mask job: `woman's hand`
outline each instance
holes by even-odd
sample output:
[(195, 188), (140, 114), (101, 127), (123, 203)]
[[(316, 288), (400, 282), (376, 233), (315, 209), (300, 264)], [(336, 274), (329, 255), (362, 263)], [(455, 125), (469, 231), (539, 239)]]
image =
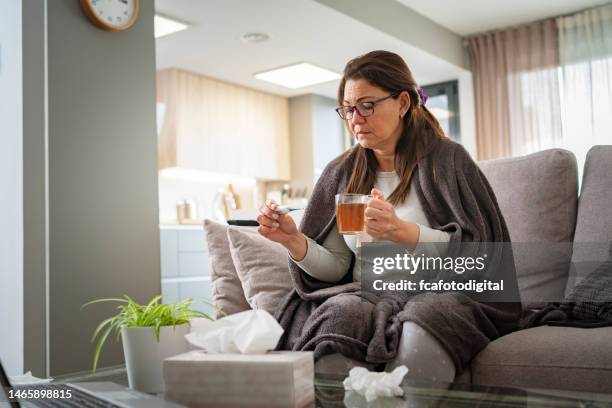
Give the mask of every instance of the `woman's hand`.
[(299, 233), (296, 225), (293, 219), (286, 214), (280, 214), (275, 211), (278, 205), (274, 200), (268, 200), (260, 209), (260, 215), (256, 218), (260, 225), (258, 229), (259, 234), (273, 241), (284, 245), (286, 244)]
[(372, 237), (381, 240), (385, 240), (400, 243), (417, 244), (419, 235), (419, 228), (417, 224), (401, 220), (396, 214), (392, 204), (386, 201), (382, 192), (376, 189), (372, 189), (371, 194), (375, 197), (370, 199), (366, 207), (365, 213), (366, 233)]

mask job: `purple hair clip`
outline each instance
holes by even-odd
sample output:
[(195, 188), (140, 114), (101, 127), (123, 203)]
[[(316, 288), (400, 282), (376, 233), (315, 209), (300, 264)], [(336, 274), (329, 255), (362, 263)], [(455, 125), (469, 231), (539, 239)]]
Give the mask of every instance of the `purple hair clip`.
[(419, 87), (418, 86), (417, 91), (422, 105), (425, 105), (426, 101), (427, 101), (428, 97), (423, 88)]

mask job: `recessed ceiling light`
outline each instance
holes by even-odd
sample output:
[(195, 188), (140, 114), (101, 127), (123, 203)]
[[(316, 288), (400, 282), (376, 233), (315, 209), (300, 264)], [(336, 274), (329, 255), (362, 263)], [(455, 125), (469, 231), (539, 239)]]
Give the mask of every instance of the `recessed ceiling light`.
[(172, 19), (155, 14), (154, 19), (154, 34), (155, 38), (159, 38), (168, 35), (184, 30), (189, 27), (188, 25)]
[(321, 83), (339, 79), (342, 75), (308, 63), (299, 63), (294, 65), (268, 71), (256, 74), (255, 78), (293, 89), (299, 88)]
[(258, 43), (263, 42), (269, 39), (270, 37), (268, 34), (264, 33), (245, 33), (241, 38), (243, 42), (248, 43)]

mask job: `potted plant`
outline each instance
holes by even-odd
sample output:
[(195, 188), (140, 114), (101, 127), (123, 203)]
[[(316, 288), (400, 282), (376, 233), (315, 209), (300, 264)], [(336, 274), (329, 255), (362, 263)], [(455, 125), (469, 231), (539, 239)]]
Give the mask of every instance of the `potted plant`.
[(119, 302), (117, 314), (102, 321), (95, 330), (92, 336), (92, 342), (98, 338), (93, 359), (93, 373), (96, 370), (100, 354), (109, 335), (114, 332), (118, 340), (121, 334), (129, 384), (130, 388), (149, 393), (163, 393), (163, 384), (162, 367), (164, 359), (190, 350), (184, 335), (189, 332), (189, 323), (191, 318), (204, 318), (212, 320), (210, 316), (193, 308), (191, 298), (169, 303), (161, 303), (162, 295), (156, 296), (146, 304), (139, 304), (124, 294), (124, 298), (111, 298), (99, 299), (86, 303), (82, 307), (101, 302)]

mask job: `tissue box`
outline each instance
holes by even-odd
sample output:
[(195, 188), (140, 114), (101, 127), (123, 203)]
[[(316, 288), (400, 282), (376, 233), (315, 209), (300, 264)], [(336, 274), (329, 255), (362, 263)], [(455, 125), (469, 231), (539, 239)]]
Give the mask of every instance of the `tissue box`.
[(280, 407), (302, 407), (314, 404), (314, 361), (312, 352), (301, 352), (281, 351), (262, 354), (211, 354), (201, 350), (197, 350), (169, 358), (164, 360), (163, 371), (165, 386), (165, 398), (190, 406), (205, 407), (236, 407), (241, 406), (275, 408)]

